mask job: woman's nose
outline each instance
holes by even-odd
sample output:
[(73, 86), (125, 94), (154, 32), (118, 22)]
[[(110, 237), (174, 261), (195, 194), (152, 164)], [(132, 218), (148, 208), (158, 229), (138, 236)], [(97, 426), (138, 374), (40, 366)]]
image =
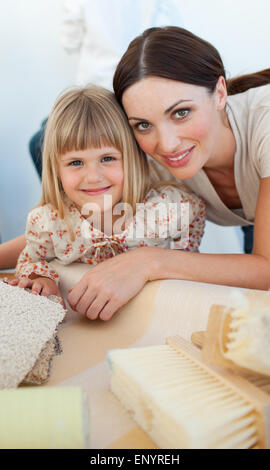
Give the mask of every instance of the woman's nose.
[(175, 153), (181, 149), (181, 145), (182, 141), (181, 137), (177, 134), (176, 134), (175, 130), (170, 127), (171, 128), (168, 128), (160, 129), (158, 133), (158, 142), (157, 140), (158, 149), (159, 153), (165, 154), (166, 155)]

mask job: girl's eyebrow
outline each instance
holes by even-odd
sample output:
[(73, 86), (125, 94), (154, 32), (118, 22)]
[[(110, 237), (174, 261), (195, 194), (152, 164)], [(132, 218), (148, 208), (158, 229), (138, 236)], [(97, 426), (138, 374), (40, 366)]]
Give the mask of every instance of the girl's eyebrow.
[[(122, 155), (121, 151), (118, 150), (118, 149), (107, 147), (109, 148), (105, 148), (105, 151), (101, 153), (98, 157), (101, 157), (109, 155), (113, 155), (118, 156)], [(75, 154), (71, 154), (68, 156), (64, 155), (60, 156), (60, 160), (64, 162), (64, 161), (77, 160), (83, 160), (84, 158), (85, 157), (81, 155), (79, 156)]]
[[(164, 114), (168, 114), (174, 107), (185, 102), (190, 102), (194, 100), (188, 99), (183, 99), (178, 101), (172, 105), (164, 111)], [(147, 120), (145, 118), (135, 117), (132, 116), (128, 118), (128, 120), (145, 121)]]
[(108, 151), (103, 153), (97, 156), (100, 158), (101, 158), (105, 156), (112, 156), (117, 157), (122, 156), (122, 153), (119, 151)]
[(65, 158), (65, 156), (63, 159), (63, 156), (60, 156), (60, 160), (63, 161), (77, 160), (81, 160), (83, 158), (74, 156), (69, 156)]

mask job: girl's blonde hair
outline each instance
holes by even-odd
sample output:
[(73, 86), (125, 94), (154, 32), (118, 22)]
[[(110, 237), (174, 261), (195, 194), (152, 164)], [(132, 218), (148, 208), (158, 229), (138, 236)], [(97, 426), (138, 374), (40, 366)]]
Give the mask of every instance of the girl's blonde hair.
[(145, 155), (136, 142), (126, 117), (112, 92), (101, 87), (93, 86), (71, 89), (59, 97), (53, 107), (46, 126), (43, 149), (42, 191), (41, 206), (50, 203), (58, 211), (61, 218), (65, 218), (64, 204), (65, 196), (58, 173), (58, 166), (59, 156), (74, 150), (84, 150), (91, 147), (98, 148), (105, 146), (113, 146), (122, 153), (124, 174), (123, 196), (122, 201), (131, 205), (135, 213), (136, 203), (142, 201), (150, 187), (149, 166)]

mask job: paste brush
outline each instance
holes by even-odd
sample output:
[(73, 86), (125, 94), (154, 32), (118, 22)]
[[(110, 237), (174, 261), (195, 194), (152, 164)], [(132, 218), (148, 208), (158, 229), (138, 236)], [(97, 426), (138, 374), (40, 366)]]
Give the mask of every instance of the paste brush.
[(254, 300), (242, 295), (238, 300), (238, 305), (234, 308), (230, 308), (220, 305), (213, 305), (210, 310), (207, 326), (205, 332), (196, 332), (191, 335), (191, 339), (193, 343), (202, 348), (202, 357), (206, 362), (246, 373), (258, 373), (264, 375), (270, 376), (270, 301), (266, 302), (264, 298)]
[(188, 449), (201, 448), (215, 449), (254, 448), (270, 448), (270, 394), (266, 392), (270, 387), (270, 378), (263, 382), (259, 386), (229, 371), (206, 365), (201, 358), (201, 352), (197, 347), (178, 336), (167, 339), (167, 344), (140, 348), (134, 348), (109, 351), (108, 358), (111, 370), (111, 390), (139, 425), (160, 448)]

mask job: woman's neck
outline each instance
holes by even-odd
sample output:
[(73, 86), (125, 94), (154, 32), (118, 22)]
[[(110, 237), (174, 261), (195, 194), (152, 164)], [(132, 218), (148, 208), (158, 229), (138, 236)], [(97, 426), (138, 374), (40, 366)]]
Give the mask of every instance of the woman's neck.
[(223, 173), (229, 173), (233, 172), (234, 168), (234, 158), (236, 150), (236, 141), (229, 122), (226, 111), (222, 118), (222, 123), (216, 140), (217, 142), (216, 148), (214, 150), (213, 154), (205, 164), (204, 169), (207, 173), (216, 173), (214, 172)]
[(242, 207), (242, 205), (236, 185), (235, 179), (234, 164), (236, 148), (236, 142), (228, 120), (222, 129), (221, 135), (219, 141), (219, 148), (214, 155), (214, 157), (208, 161), (204, 168), (206, 174), (222, 202), (230, 209), (237, 209)]

